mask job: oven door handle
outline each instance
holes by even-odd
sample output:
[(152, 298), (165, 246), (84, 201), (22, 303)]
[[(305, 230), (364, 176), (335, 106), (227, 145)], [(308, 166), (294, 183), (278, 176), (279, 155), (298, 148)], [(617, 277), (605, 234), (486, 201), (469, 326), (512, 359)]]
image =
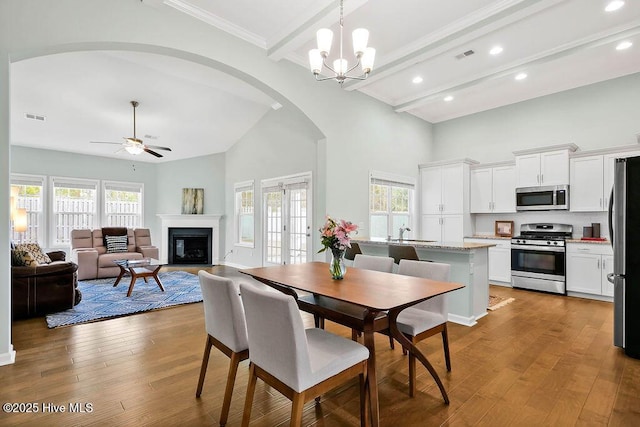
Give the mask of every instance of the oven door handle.
[(516, 245), (512, 244), (511, 247), (512, 251), (513, 249), (524, 250), (534, 251), (557, 252), (565, 252), (565, 248), (563, 247), (544, 246), (528, 245)]

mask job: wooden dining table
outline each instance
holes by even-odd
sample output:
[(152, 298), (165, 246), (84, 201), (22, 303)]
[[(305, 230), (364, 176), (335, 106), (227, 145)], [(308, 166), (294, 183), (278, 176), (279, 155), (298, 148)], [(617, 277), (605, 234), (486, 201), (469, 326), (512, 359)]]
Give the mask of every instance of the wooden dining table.
[[(436, 371), (424, 355), (397, 327), (396, 320), (402, 310), (423, 301), (465, 287), (458, 283), (436, 281), (418, 277), (353, 268), (349, 268), (342, 281), (331, 279), (328, 263), (310, 261), (309, 263), (284, 265), (244, 269), (240, 271), (269, 286), (293, 296), (297, 301), (301, 309), (320, 315), (324, 318), (362, 332), (364, 337), (364, 345), (369, 349), (368, 374), (371, 408), (371, 425), (375, 427), (379, 426), (379, 405), (374, 338), (374, 333), (386, 331), (421, 362), (433, 377), (440, 390), (445, 403), (450, 403), (446, 391)], [(299, 295), (297, 291), (305, 291), (308, 295)]]

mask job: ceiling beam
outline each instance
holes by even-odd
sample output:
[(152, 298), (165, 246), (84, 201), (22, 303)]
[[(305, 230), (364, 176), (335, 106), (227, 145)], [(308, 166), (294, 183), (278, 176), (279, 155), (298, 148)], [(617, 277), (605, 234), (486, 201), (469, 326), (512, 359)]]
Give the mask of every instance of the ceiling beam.
[[(315, 34), (318, 29), (323, 28), (329, 28), (338, 22), (339, 16), (339, 6), (337, 1), (334, 0), (314, 1), (314, 7), (310, 9), (304, 14), (296, 19), (287, 27), (280, 32), (273, 40), (268, 42), (267, 54), (269, 58), (277, 61), (288, 57), (294, 52), (310, 40), (315, 40)], [(366, 4), (369, 0), (350, 0), (345, 3), (344, 12), (344, 16), (347, 16), (354, 11)]]
[(461, 90), (470, 87), (492, 80), (508, 76), (520, 70), (524, 67), (529, 67), (545, 63), (578, 53), (578, 52), (597, 47), (640, 34), (640, 20), (636, 20), (625, 25), (556, 47), (552, 49), (512, 63), (490, 72), (448, 85), (434, 88), (417, 96), (406, 99), (396, 104), (393, 109), (397, 112), (405, 112), (421, 106), (435, 99), (439, 99), (443, 94)]
[(412, 66), (418, 63), (433, 58), (457, 47), (462, 46), (482, 36), (514, 23), (567, 0), (501, 0), (467, 15), (454, 22), (431, 33), (400, 50), (387, 54), (384, 63), (376, 67), (367, 80), (346, 82), (343, 86), (347, 90), (357, 90)]

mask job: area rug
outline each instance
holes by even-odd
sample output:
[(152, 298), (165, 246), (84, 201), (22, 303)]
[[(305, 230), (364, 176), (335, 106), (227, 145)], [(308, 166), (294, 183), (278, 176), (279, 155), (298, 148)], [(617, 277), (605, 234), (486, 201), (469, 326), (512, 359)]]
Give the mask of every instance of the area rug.
[(492, 311), (504, 306), (514, 301), (516, 299), (514, 298), (507, 298), (498, 296), (490, 295), (489, 297), (488, 310)]
[(142, 279), (137, 279), (131, 297), (126, 297), (130, 281), (126, 276), (117, 287), (113, 287), (116, 278), (79, 281), (78, 286), (82, 293), (82, 301), (72, 309), (46, 316), (47, 326), (51, 328), (73, 325), (129, 315), (179, 305), (203, 301), (197, 275), (181, 271), (159, 272), (160, 279), (165, 289), (165, 293), (161, 291), (153, 278), (149, 278), (147, 283)]

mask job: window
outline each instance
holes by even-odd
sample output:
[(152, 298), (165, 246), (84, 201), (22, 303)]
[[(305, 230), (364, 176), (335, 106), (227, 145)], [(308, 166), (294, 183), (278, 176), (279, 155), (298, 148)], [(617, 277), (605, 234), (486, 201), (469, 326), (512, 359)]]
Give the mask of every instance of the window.
[(52, 182), (52, 212), (51, 243), (53, 247), (66, 246), (70, 244), (70, 233), (71, 229), (94, 228), (98, 225), (98, 181), (53, 177)]
[(11, 222), (11, 239), (16, 242), (43, 242), (45, 229), (44, 206), (44, 185), (45, 177), (32, 175), (11, 175), (11, 197), (13, 197), (12, 216), (13, 214), (13, 208), (26, 210), (27, 229), (23, 232), (14, 230), (14, 221)]
[(239, 183), (234, 185), (235, 193), (235, 210), (236, 232), (236, 244), (245, 246), (254, 247), (254, 185), (252, 180), (247, 182)]
[(414, 204), (415, 182), (414, 178), (398, 176), (381, 172), (371, 172), (370, 176), (369, 205), (370, 217), (370, 238), (398, 238), (400, 227), (412, 228)]
[(103, 182), (104, 206), (103, 225), (110, 226), (137, 228), (143, 226), (143, 184), (139, 183), (113, 182)]

